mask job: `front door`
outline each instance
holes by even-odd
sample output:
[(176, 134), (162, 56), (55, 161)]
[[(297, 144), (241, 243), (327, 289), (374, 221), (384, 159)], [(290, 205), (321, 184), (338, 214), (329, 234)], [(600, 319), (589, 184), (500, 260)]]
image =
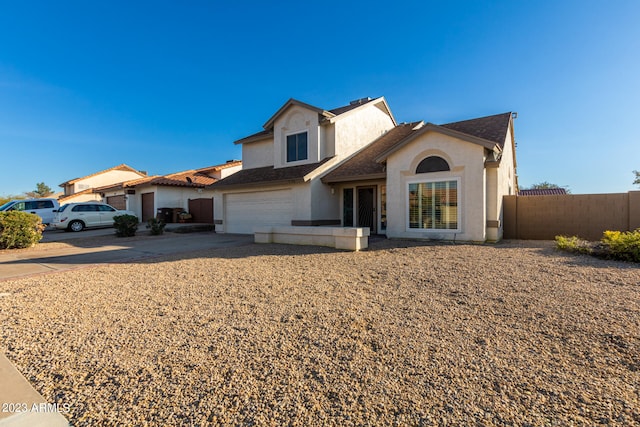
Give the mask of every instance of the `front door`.
[(374, 185), (369, 187), (357, 187), (357, 227), (369, 227), (371, 234), (377, 234), (376, 198), (376, 188)]
[(142, 222), (145, 222), (155, 217), (154, 204), (154, 193), (153, 192), (149, 193), (142, 193)]

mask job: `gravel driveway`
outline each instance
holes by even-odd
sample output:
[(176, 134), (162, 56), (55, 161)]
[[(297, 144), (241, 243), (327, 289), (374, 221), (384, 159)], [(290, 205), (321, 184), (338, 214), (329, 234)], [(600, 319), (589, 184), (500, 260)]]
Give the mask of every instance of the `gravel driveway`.
[(67, 416), (74, 425), (483, 425), (640, 425), (640, 266), (555, 252), (551, 242), (507, 242), (496, 245), (425, 244), (384, 240), (361, 252), (339, 252), (326, 248), (277, 245), (252, 245), (191, 253), (188, 257), (145, 260), (130, 265), (109, 265), (0, 283), (1, 350), (48, 401), (71, 405)]

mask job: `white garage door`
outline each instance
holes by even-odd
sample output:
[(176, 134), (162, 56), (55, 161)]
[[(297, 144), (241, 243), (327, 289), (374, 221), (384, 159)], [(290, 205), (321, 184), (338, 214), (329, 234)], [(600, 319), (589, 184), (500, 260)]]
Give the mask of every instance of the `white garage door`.
[(253, 233), (253, 227), (264, 225), (291, 225), (293, 205), (292, 202), (291, 190), (284, 190), (268, 191), (225, 195), (225, 231), (229, 233), (234, 233), (249, 234)]

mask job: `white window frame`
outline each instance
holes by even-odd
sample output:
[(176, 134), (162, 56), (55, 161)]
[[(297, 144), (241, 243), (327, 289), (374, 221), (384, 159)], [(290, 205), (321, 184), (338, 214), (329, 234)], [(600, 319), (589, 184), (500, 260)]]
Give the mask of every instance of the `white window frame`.
[[(405, 204), (406, 212), (405, 218), (406, 224), (406, 231), (416, 233), (431, 233), (438, 234), (447, 233), (454, 234), (462, 232), (462, 220), (464, 219), (461, 215), (462, 200), (461, 196), (462, 192), (461, 185), (461, 177), (450, 177), (448, 178), (426, 179), (414, 179), (406, 182)], [(456, 229), (445, 229), (423, 228), (410, 228), (410, 208), (409, 204), (410, 196), (410, 184), (420, 184), (440, 182), (448, 182), (450, 181), (455, 181), (457, 190), (457, 209), (456, 213), (458, 220)]]
[[(310, 134), (309, 129), (303, 129), (299, 130), (285, 133), (284, 138), (284, 164), (289, 165), (300, 163), (308, 162), (310, 155)], [(301, 133), (306, 133), (307, 137), (307, 158), (303, 159), (288, 161), (287, 157), (288, 153), (288, 137), (294, 135), (303, 134)]]

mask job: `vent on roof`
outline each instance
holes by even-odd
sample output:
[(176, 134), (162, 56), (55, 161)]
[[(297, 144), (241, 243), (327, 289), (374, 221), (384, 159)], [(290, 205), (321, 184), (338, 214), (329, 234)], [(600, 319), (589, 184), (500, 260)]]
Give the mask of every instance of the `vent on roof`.
[(192, 183), (193, 182), (191, 178), (190, 177), (186, 177), (186, 179), (188, 183)]
[(350, 101), (350, 105), (361, 105), (370, 101), (371, 101), (371, 98), (369, 97), (364, 97), (366, 98), (361, 98), (356, 100)]

